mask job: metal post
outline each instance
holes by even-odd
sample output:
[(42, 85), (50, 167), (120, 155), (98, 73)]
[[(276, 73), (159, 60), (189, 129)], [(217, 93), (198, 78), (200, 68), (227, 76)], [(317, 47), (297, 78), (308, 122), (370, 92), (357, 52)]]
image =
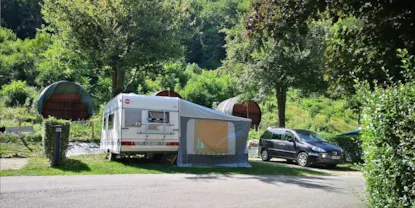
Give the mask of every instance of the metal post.
[(53, 160), (52, 165), (53, 166), (59, 165), (60, 161), (60, 145), (61, 139), (62, 125), (55, 125), (55, 133), (56, 131), (55, 137), (55, 141), (54, 156)]

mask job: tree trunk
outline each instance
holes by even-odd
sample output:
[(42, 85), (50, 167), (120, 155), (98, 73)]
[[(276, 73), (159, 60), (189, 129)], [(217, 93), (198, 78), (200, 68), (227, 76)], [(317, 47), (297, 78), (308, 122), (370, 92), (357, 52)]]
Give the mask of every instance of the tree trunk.
[(119, 69), (121, 68), (114, 67), (112, 71), (112, 96), (114, 96), (118, 95), (118, 94), (123, 92), (123, 85), (125, 77), (125, 73), (124, 69)]
[(124, 87), (125, 72), (124, 69), (118, 68), (117, 73), (118, 74), (117, 77), (117, 85), (116, 85), (118, 93), (120, 93), (124, 91), (123, 87)]
[(117, 95), (116, 89), (117, 87), (117, 74), (118, 76), (117, 71), (115, 67), (112, 71), (112, 91), (111, 93), (113, 97)]
[(276, 89), (276, 94), (278, 109), (278, 115), (279, 123), (279, 127), (284, 128), (285, 128), (285, 122), (286, 98), (287, 87), (283, 86), (278, 86)]

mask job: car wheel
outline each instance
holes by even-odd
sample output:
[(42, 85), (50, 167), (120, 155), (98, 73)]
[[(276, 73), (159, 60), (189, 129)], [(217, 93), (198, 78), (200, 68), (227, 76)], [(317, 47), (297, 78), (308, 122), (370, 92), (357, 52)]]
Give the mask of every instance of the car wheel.
[(300, 152), (297, 157), (297, 161), (298, 165), (303, 166), (301, 167), (306, 167), (310, 165), (310, 163), (308, 159), (308, 154), (304, 152)]
[(264, 149), (261, 153), (261, 159), (264, 161), (268, 161), (272, 158), (269, 156), (269, 153), (267, 149)]
[(331, 168), (336, 168), (337, 164), (327, 164), (326, 167)]

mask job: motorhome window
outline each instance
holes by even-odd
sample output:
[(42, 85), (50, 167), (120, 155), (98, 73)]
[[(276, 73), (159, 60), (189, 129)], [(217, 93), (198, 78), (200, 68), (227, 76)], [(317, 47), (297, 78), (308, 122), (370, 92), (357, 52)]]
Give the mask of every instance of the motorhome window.
[(149, 111), (148, 114), (148, 122), (153, 123), (169, 123), (169, 114), (168, 112), (164, 112), (164, 114), (160, 111)]
[(110, 114), (108, 117), (108, 130), (109, 130), (113, 129), (114, 121), (114, 114)]
[(132, 127), (133, 126), (140, 126), (142, 122), (141, 120), (142, 110), (130, 109), (126, 109), (125, 112), (125, 124), (126, 128), (128, 126)]

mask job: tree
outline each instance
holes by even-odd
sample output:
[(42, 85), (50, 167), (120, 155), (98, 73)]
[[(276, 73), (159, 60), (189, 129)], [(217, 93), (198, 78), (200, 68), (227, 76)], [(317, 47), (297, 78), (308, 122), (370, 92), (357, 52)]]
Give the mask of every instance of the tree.
[(226, 58), (226, 52), (224, 48), (226, 34), (221, 29), (229, 29), (239, 23), (240, 19), (244, 17), (248, 10), (248, 1), (232, 0), (220, 0), (216, 1), (206, 0), (195, 0), (197, 1), (192, 1), (189, 7), (190, 11), (189, 20), (191, 23), (186, 29), (188, 33), (183, 42), (187, 49), (185, 54), (186, 62), (193, 63), (197, 63), (201, 68), (214, 69), (221, 66), (221, 61)]
[(354, 91), (350, 83), (357, 76), (371, 81), (375, 80), (382, 81), (388, 80), (386, 76), (382, 76), (381, 68), (386, 67), (395, 81), (402, 79), (400, 64), (400, 60), (396, 58), (395, 51), (399, 48), (407, 48), (410, 55), (415, 53), (415, 23), (415, 2), (403, 0), (391, 1), (373, 1), (369, 0), (357, 1), (332, 1), (316, 0), (304, 1), (282, 0), (271, 1), (265, 0), (259, 0), (252, 3), (249, 17), (246, 26), (251, 35), (258, 34), (268, 35), (276, 39), (286, 39), (285, 31), (297, 31), (301, 34), (306, 34), (309, 30), (307, 23), (310, 19), (330, 19), (334, 25), (332, 36), (333, 40), (329, 45), (328, 52), (328, 70), (326, 78), (336, 85), (340, 84), (347, 90)]
[(231, 97), (237, 96), (236, 81), (234, 78), (227, 74), (222, 72), (216, 71), (209, 71), (203, 70), (200, 74), (194, 73), (188, 81), (186, 85), (183, 89), (178, 91), (181, 96), (188, 101), (192, 102), (208, 107), (213, 107), (216, 102), (216, 104)]
[(226, 46), (228, 50), (228, 61), (231, 63), (225, 63), (225, 66), (230, 67), (236, 66), (241, 69), (236, 73), (241, 73), (240, 80), (242, 87), (248, 89), (248, 93), (252, 96), (258, 93), (268, 94), (274, 92), (277, 99), (279, 126), (285, 128), (285, 119), (286, 95), (288, 88), (295, 88), (302, 89), (306, 91), (316, 91), (326, 86), (323, 80), (322, 68), (321, 64), (324, 57), (325, 46), (324, 41), (328, 28), (327, 24), (313, 22), (311, 28), (311, 32), (304, 36), (295, 32), (287, 32), (284, 39), (276, 39), (271, 36), (259, 35), (251, 35), (250, 44), (243, 38), (244, 32), (241, 26), (235, 29), (240, 31), (239, 34), (228, 31), (229, 37), (226, 39), (230, 41)]
[[(178, 30), (181, 7), (167, 0), (148, 1), (134, 0), (125, 1), (121, 0), (101, 0), (93, 1), (77, 0), (73, 1), (59, 0), (45, 0), (42, 9), (45, 21), (49, 24), (49, 30), (63, 40), (66, 46), (77, 52), (81, 58), (86, 58), (93, 61), (94, 68), (112, 75), (112, 92), (113, 96), (125, 90), (126, 82), (125, 75), (133, 69), (137, 71), (144, 70), (149, 66), (154, 65), (161, 61), (178, 56), (182, 53), (182, 48), (179, 44), (179, 38), (180, 34)], [(134, 80), (136, 74), (132, 74)]]
[(159, 76), (153, 77), (149, 76), (145, 81), (146, 87), (153, 93), (157, 91), (164, 90), (178, 90), (182, 89), (186, 86), (187, 82), (193, 74), (193, 72), (189, 70), (186, 70), (186, 65), (183, 60), (168, 62), (163, 65), (162, 70), (158, 75)]
[(40, 10), (40, 3), (42, 3), (42, 0), (8, 0), (6, 1), (1, 1), (0, 6), (1, 13), (0, 22), (0, 26), (10, 29), (15, 33), (17, 37), (21, 39), (30, 38), (34, 38), (36, 34), (36, 29), (41, 27), (42, 22), (42, 18)]
[(35, 85), (36, 87), (35, 79), (37, 75), (37, 71), (35, 69), (36, 64), (41, 58), (41, 53), (46, 50), (50, 42), (50, 35), (43, 33), (38, 33), (34, 39), (28, 39), (22, 40), (16, 37), (16, 36), (11, 30), (0, 27), (0, 85), (3, 85), (9, 83), (13, 80), (17, 80), (26, 81), (28, 85)]

